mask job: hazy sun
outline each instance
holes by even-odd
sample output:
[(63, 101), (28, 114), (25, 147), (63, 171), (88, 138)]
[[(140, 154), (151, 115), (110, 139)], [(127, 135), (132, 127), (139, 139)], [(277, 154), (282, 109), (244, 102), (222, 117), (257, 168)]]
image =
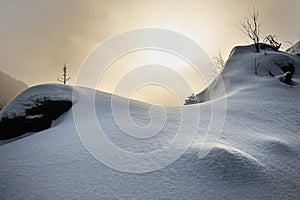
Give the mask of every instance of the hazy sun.
[[(110, 65), (103, 75), (99, 80), (98, 89), (104, 91), (111, 93), (116, 93), (116, 94), (124, 97), (131, 98), (154, 104), (167, 105), (176, 105), (183, 104), (185, 98), (192, 93), (199, 92), (205, 86), (203, 79), (195, 70), (191, 65), (181, 58), (171, 53), (160, 50), (139, 50), (141, 51), (136, 51), (121, 57)], [(182, 78), (190, 86), (191, 90), (186, 91), (183, 87), (182, 91), (179, 84), (176, 92), (170, 90), (169, 85), (174, 85), (178, 81), (178, 77), (172, 78), (172, 74), (176, 74)], [(169, 80), (169, 83), (160, 84), (156, 82), (158, 76), (163, 76)], [(145, 78), (151, 82), (142, 85), (134, 85), (137, 81), (141, 82)], [(148, 66), (146, 72), (142, 71), (137, 74), (138, 68)], [(163, 70), (157, 70), (157, 66), (165, 69)], [(120, 84), (122, 85), (122, 90), (117, 89)], [(129, 76), (131, 80), (127, 80)], [(149, 69), (153, 67), (153, 70)], [(124, 87), (125, 84), (128, 87)]]

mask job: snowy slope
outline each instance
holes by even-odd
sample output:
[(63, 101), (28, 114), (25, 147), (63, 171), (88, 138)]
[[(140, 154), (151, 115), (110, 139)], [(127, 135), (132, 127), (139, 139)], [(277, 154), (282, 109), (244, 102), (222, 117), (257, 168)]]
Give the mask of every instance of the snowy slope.
[[(226, 117), (224, 127), (218, 142), (209, 154), (203, 158), (199, 158), (199, 149), (204, 146), (206, 130), (211, 116), (211, 109), (210, 102), (183, 107), (183, 112), (193, 117), (195, 110), (200, 109), (200, 123), (195, 127), (194, 118), (185, 117), (181, 123), (190, 128), (186, 132), (181, 141), (176, 144), (178, 149), (184, 148), (185, 142), (191, 138), (193, 129), (197, 128), (197, 135), (185, 153), (173, 163), (161, 169), (146, 173), (130, 173), (122, 172), (104, 165), (92, 156), (83, 145), (80, 139), (85, 136), (97, 131), (90, 125), (92, 115), (84, 115), (84, 111), (88, 109), (87, 101), (95, 96), (95, 110), (100, 124), (109, 140), (124, 150), (134, 152), (147, 152), (162, 148), (172, 141), (180, 124), (180, 117), (181, 111), (179, 107), (165, 107), (167, 118), (158, 134), (148, 138), (135, 138), (123, 132), (115, 121), (114, 113), (120, 114), (124, 113), (124, 107), (116, 107), (113, 113), (111, 105), (111, 95), (84, 88), (74, 88), (76, 102), (71, 111), (54, 123), (51, 128), (5, 144), (0, 146), (1, 155), (0, 160), (0, 191), (1, 199), (300, 199), (300, 137), (299, 130), (300, 114), (299, 61), (294, 56), (284, 53), (271, 52), (256, 54), (251, 52), (250, 47), (237, 47), (233, 51), (222, 74), (227, 96)], [(162, 117), (162, 110), (158, 109), (151, 110), (151, 117), (148, 112), (151, 106), (140, 102), (132, 101), (130, 105), (130, 114), (135, 123), (144, 126)], [(289, 86), (279, 81), (278, 77), (265, 76), (269, 69), (278, 76), (282, 73), (277, 66), (271, 64), (273, 59), (292, 59), (296, 66), (294, 77), (295, 85)], [(212, 92), (216, 110), (215, 115), (221, 114), (218, 105), (223, 104), (224, 94), (219, 85), (223, 85), (215, 81)], [(82, 111), (81, 123), (86, 125), (83, 135), (77, 135), (78, 126), (74, 122), (74, 112)], [(259, 70), (259, 75), (254, 75), (253, 62), (255, 56), (262, 66)], [(118, 156), (109, 151), (105, 151), (107, 157), (120, 159), (120, 163), (128, 158)], [(144, 160), (143, 163), (136, 163), (142, 167), (144, 163), (154, 167), (156, 163), (152, 160)], [(116, 102), (120, 105), (127, 104), (127, 100), (116, 96)], [(130, 132), (135, 130), (129, 124), (127, 128)], [(50, 85), (43, 85), (39, 89), (52, 87)], [(201, 93), (198, 97), (205, 99)]]

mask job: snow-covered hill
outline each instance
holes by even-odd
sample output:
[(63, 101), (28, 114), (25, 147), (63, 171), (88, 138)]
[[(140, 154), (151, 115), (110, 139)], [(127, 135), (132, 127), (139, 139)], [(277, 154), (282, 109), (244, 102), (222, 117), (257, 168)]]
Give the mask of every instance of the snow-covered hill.
[(2, 107), (9, 103), (13, 98), (28, 87), (26, 84), (21, 81), (17, 80), (14, 78), (5, 73), (0, 71), (0, 109), (1, 111)]
[[(117, 107), (112, 107), (111, 95), (85, 88), (77, 87), (73, 89), (73, 110), (61, 117), (53, 123), (51, 128), (10, 142), (4, 141), (0, 147), (1, 154), (0, 159), (0, 191), (1, 199), (300, 199), (300, 193), (300, 114), (299, 59), (292, 54), (270, 51), (255, 54), (250, 46), (234, 48), (220, 77), (210, 86), (212, 98), (204, 91), (197, 96), (205, 102), (200, 104), (181, 107), (166, 107), (165, 111), (137, 101), (129, 101), (130, 120), (124, 118), (125, 109), (128, 102), (125, 98), (113, 97)], [(145, 173), (127, 173), (108, 167), (107, 163), (100, 162), (90, 153), (95, 149), (106, 145), (105, 141), (97, 141), (100, 145), (87, 150), (83, 144), (93, 144), (98, 131), (91, 123), (95, 115), (107, 139), (124, 151), (119, 154), (102, 147), (102, 155), (110, 161), (122, 164), (123, 169), (129, 169), (133, 166), (142, 168), (146, 166), (155, 168), (159, 162), (165, 162), (164, 157), (157, 156), (155, 160), (149, 158), (137, 163), (126, 156), (119, 156), (125, 152), (146, 153), (161, 149), (172, 143), (179, 128), (185, 126), (185, 132), (171, 149), (175, 152), (185, 150), (186, 142), (192, 139), (192, 143), (182, 156), (166, 167)], [(199, 151), (207, 146), (207, 128), (214, 130), (217, 127), (209, 127), (211, 118), (222, 118), (222, 110), (225, 96), (226, 98), (226, 119), (221, 134), (213, 149), (203, 158), (199, 158)], [(284, 72), (280, 69), (292, 62), (295, 69), (293, 85), (288, 85), (278, 80)], [(138, 131), (133, 135), (129, 134), (145, 127), (150, 131), (158, 133), (151, 137), (132, 137), (146, 134)], [(56, 85), (40, 85), (39, 91), (56, 91)], [(157, 131), (155, 124), (162, 122), (161, 118), (164, 114), (168, 117), (162, 124), (162, 128)], [(1, 115), (16, 109), (8, 105)], [(255, 58), (259, 65), (256, 76), (254, 66)], [(69, 91), (69, 87), (60, 86), (60, 91)], [(213, 99), (214, 111), (212, 116), (210, 99)], [(200, 121), (196, 124), (194, 116), (200, 114)], [(91, 112), (86, 113), (95, 104), (95, 113)], [(115, 120), (118, 115), (122, 117), (121, 121)], [(270, 70), (276, 77), (268, 76)], [(70, 98), (57, 93), (60, 98)], [(139, 126), (132, 126), (131, 119)], [(182, 113), (186, 114), (181, 121)], [(193, 132), (196, 128), (195, 139)], [(31, 93), (29, 88), (27, 94)]]
[[(244, 88), (254, 88), (258, 90), (257, 95), (263, 95), (259, 90), (260, 88), (264, 90), (269, 87), (275, 90), (283, 85), (277, 81), (288, 71), (291, 71), (296, 81), (295, 85), (297, 85), (297, 81), (300, 77), (300, 57), (296, 55), (288, 53), (275, 51), (271, 49), (267, 49), (263, 50), (259, 53), (254, 52), (253, 45), (246, 46), (240, 46), (234, 47), (229, 56), (229, 59), (227, 60), (223, 69), (217, 78), (204, 90), (197, 95), (198, 101), (203, 102), (234, 93)], [(277, 77), (273, 78), (270, 73)]]

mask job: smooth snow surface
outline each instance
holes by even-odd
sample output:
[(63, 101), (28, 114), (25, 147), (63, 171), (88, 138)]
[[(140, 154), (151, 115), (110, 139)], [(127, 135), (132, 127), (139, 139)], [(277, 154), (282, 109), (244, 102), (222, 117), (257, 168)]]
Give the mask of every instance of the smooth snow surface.
[[(206, 199), (300, 199), (300, 193), (300, 92), (299, 83), (300, 59), (296, 56), (287, 53), (268, 51), (266, 56), (264, 51), (258, 54), (252, 52), (251, 46), (234, 48), (220, 77), (210, 86), (211, 97), (205, 91), (196, 96), (206, 102), (201, 104), (186, 106), (182, 109), (188, 113), (192, 113), (199, 108), (200, 114), (200, 123), (196, 127), (197, 133), (193, 142), (181, 157), (171, 164), (161, 169), (146, 173), (126, 173), (108, 167), (100, 162), (91, 155), (82, 144), (74, 122), (73, 110), (69, 112), (49, 129), (31, 135), (0, 146), (0, 199)], [(95, 98), (95, 108), (100, 124), (110, 141), (126, 151), (142, 153), (154, 151), (162, 148), (167, 144), (171, 142), (180, 126), (180, 108), (172, 107), (165, 108), (167, 117), (162, 129), (155, 135), (149, 138), (137, 138), (125, 133), (116, 125), (111, 108), (111, 95), (96, 91)], [(226, 90), (226, 116), (223, 130), (216, 145), (205, 158), (199, 159), (199, 150), (209, 144), (203, 143), (211, 116), (209, 97), (217, 104), (223, 99), (225, 95), (219, 88), (222, 79)], [(147, 126), (153, 120), (161, 116), (162, 109), (152, 110), (150, 117), (148, 112), (151, 106), (140, 102), (130, 101), (130, 114), (135, 123), (141, 126)], [(278, 77), (284, 73), (273, 63), (274, 59), (284, 62), (292, 61), (295, 65), (296, 71), (294, 75), (295, 85), (291, 86), (283, 83), (276, 77), (267, 76), (269, 69)], [(81, 88), (74, 88), (76, 96), (76, 102), (72, 107), (85, 110), (85, 99), (92, 98), (93, 90)], [(10, 105), (1, 114), (12, 116), (22, 113), (23, 107), (27, 104), (21, 104), (31, 93), (29, 89), (19, 97), (18, 105)], [(176, 143), (178, 149), (184, 148), (185, 141), (190, 139), (194, 127), (193, 118), (188, 117), (183, 119), (182, 123), (191, 126), (182, 140)], [(38, 88), (47, 94), (47, 88), (58, 89), (57, 98), (70, 98), (64, 94), (69, 87), (53, 85), (43, 85)], [(86, 134), (97, 131), (89, 125), (91, 116), (86, 116), (81, 119), (81, 123), (86, 124)], [(121, 163), (126, 159), (107, 151), (105, 153), (112, 159), (119, 158)], [(254, 74), (254, 58), (262, 65), (258, 70), (258, 75)], [(152, 160), (143, 160), (150, 166), (155, 165)], [(128, 101), (122, 98), (116, 98), (120, 104)], [(123, 113), (122, 107), (114, 113)], [(216, 110), (214, 114), (218, 116), (218, 105)], [(129, 130), (132, 128), (124, 126)]]

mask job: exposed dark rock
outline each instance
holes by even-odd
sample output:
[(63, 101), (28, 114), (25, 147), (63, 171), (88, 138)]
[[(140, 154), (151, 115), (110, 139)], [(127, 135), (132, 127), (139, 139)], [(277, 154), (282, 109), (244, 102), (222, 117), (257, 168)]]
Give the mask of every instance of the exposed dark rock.
[(284, 73), (289, 72), (292, 74), (296, 73), (295, 72), (295, 69), (294, 64), (290, 63), (287, 64), (289, 65), (285, 65), (281, 67), (281, 69)]
[(278, 51), (280, 47), (277, 48), (269, 44), (264, 43), (260, 43), (260, 49), (265, 50), (271, 50)]
[(294, 84), (293, 79), (292, 81), (293, 75), (289, 72), (286, 73), (280, 77), (280, 81), (289, 85), (293, 85)]
[(36, 106), (26, 110), (26, 115), (13, 118), (9, 118), (5, 117), (0, 122), (0, 140), (13, 138), (24, 134), (27, 132), (36, 132), (44, 130), (51, 127), (52, 120), (56, 119), (72, 107), (72, 101), (42, 101), (44, 102), (39, 102)]

